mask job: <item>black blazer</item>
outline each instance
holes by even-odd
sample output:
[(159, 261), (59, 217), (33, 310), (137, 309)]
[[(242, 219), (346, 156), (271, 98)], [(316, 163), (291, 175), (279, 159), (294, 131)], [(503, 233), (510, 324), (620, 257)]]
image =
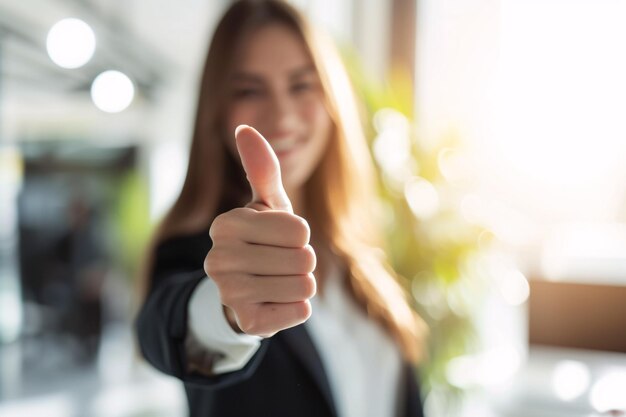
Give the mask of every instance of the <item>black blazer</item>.
[[(333, 396), (319, 355), (303, 325), (282, 331), (270, 338), (263, 340), (259, 350), (242, 370), (214, 376), (208, 376), (188, 370), (184, 343), (187, 329), (187, 304), (195, 287), (205, 275), (202, 267), (205, 256), (212, 244), (208, 232), (171, 239), (164, 242), (157, 248), (150, 290), (137, 318), (136, 327), (140, 348), (145, 358), (156, 368), (183, 381), (188, 400), (191, 417), (292, 416), (337, 416)], [(403, 381), (399, 399), (400, 408), (398, 416), (423, 417), (422, 404), (414, 367), (406, 363), (403, 367)]]

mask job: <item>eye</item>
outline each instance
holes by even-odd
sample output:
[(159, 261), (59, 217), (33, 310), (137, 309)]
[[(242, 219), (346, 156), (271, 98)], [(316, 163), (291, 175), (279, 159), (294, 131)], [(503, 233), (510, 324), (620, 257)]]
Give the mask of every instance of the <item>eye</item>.
[(295, 83), (290, 87), (290, 91), (293, 93), (297, 93), (306, 92), (312, 90), (315, 86), (316, 85), (312, 82), (308, 81), (304, 81), (296, 83)]
[(246, 87), (248, 88), (238, 88), (234, 90), (232, 94), (235, 99), (251, 99), (261, 97), (263, 94), (263, 90), (259, 88), (250, 88)]

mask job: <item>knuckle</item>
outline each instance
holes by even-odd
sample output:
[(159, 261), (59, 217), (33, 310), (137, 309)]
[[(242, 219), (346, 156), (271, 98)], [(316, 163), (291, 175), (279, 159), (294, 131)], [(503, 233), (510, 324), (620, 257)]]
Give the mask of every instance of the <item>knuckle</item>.
[(227, 255), (224, 250), (214, 247), (210, 249), (210, 250), (205, 259), (204, 264), (204, 269), (207, 275), (212, 278), (215, 278), (226, 272), (228, 269)]
[(296, 304), (294, 307), (296, 317), (299, 321), (303, 322), (309, 319), (312, 313), (312, 308), (310, 302), (307, 300)]
[(248, 325), (243, 325), (243, 324), (240, 326), (243, 333), (250, 335), (259, 336), (260, 336), (262, 332), (258, 330), (260, 330), (256, 320), (253, 319)]
[(287, 232), (290, 238), (290, 244), (301, 247), (305, 246), (310, 241), (310, 228), (308, 222), (303, 218), (292, 213), (276, 211), (277, 212), (266, 212), (265, 214), (274, 218), (274, 223), (279, 228)]
[(234, 237), (241, 226), (241, 223), (250, 217), (250, 209), (242, 208), (236, 208), (229, 211), (222, 213), (215, 218), (210, 227), (209, 234), (214, 243), (216, 239), (221, 240)]
[(225, 213), (226, 214), (228, 214), (232, 216), (237, 216), (244, 217), (249, 216), (250, 212), (254, 212), (254, 211), (244, 207), (237, 207)]
[(307, 273), (314, 272), (316, 265), (316, 255), (314, 249), (310, 245), (306, 245), (305, 247), (299, 250), (299, 266)]
[(219, 240), (225, 236), (227, 236), (228, 222), (229, 224), (226, 213), (217, 216), (212, 223), (209, 232), (211, 239), (215, 242)]
[(315, 278), (312, 274), (308, 274), (300, 277), (299, 281), (302, 297), (305, 299), (309, 299), (315, 296), (317, 290), (317, 286)]
[(310, 227), (308, 223), (305, 219), (301, 217), (296, 215), (291, 216), (293, 224), (294, 233), (297, 237), (303, 246), (309, 243), (310, 237)]
[(246, 207), (238, 207), (227, 212), (229, 221), (233, 226), (237, 225), (246, 224), (250, 222), (255, 221), (258, 217), (258, 213), (256, 210)]
[(238, 315), (239, 319), (239, 326), (242, 331), (243, 332), (250, 335), (262, 335), (262, 329), (260, 316), (256, 308), (246, 308), (242, 313)]
[(213, 247), (209, 252), (205, 258), (203, 266), (205, 272), (208, 276), (212, 278), (218, 274), (218, 262), (216, 262), (215, 255), (215, 250)]
[(239, 325), (240, 328), (243, 333), (250, 335), (255, 335), (256, 326), (253, 318), (251, 319), (245, 319), (240, 316)]

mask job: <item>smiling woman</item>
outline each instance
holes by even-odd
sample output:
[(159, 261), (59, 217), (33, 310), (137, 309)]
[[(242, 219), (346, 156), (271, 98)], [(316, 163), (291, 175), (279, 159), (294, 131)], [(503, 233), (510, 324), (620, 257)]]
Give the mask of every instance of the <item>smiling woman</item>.
[[(331, 120), (325, 106), (323, 90), (310, 56), (303, 46), (302, 40), (294, 36), (290, 28), (283, 25), (273, 25), (259, 29), (248, 43), (241, 45), (235, 59), (227, 123), (227, 130), (232, 133), (239, 124), (247, 124), (255, 127), (269, 142), (280, 161), (283, 184), (287, 190), (295, 207), (299, 205), (302, 197), (294, 195), (319, 163), (330, 136)], [(232, 138), (228, 143), (229, 149), (237, 154)]]
[(136, 323), (142, 352), (155, 367), (184, 381), (192, 416), (293, 415), (357, 417), (416, 416), (423, 415), (415, 368), (421, 356), (425, 325), (412, 309), (380, 250), (377, 230), (371, 210), (374, 200), (373, 169), (348, 78), (333, 47), (294, 9), (282, 1), (235, 1), (219, 23), (210, 46), (202, 80), (188, 170), (181, 194), (159, 227), (151, 247), (146, 280), (146, 299)]

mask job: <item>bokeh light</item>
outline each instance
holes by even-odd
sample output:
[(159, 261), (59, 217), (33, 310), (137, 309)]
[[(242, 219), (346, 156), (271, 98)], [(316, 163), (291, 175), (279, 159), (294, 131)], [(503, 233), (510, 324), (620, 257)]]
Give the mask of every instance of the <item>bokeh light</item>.
[(591, 405), (599, 412), (603, 413), (613, 410), (626, 410), (626, 395), (623, 394), (626, 387), (626, 370), (621, 369), (610, 371), (602, 376), (593, 386), (590, 396)]
[(437, 191), (432, 183), (421, 177), (413, 177), (405, 183), (405, 197), (413, 214), (420, 219), (428, 219), (438, 212), (440, 203)]
[(60, 67), (69, 69), (78, 68), (86, 64), (92, 57), (94, 53), (96, 45), (96, 37), (91, 27), (82, 20), (74, 18), (69, 18), (58, 21), (48, 32), (46, 45), (48, 54), (51, 60)]
[(437, 158), (438, 166), (441, 173), (448, 182), (455, 185), (460, 185), (468, 183), (472, 178), (472, 167), (468, 156), (463, 154), (460, 150), (452, 148), (446, 147), (439, 152)]
[(453, 385), (463, 389), (475, 386), (497, 386), (506, 382), (512, 378), (518, 370), (522, 362), (522, 357), (519, 351), (512, 345), (503, 344), (474, 355), (465, 355), (452, 359), (448, 364), (446, 370), (446, 378)]
[(91, 96), (94, 103), (100, 110), (110, 113), (114, 113), (121, 112), (129, 106), (134, 97), (134, 85), (128, 76), (119, 71), (109, 70), (98, 75), (92, 83), (91, 92)]
[(373, 116), (373, 124), (378, 134), (373, 143), (373, 151), (374, 157), (388, 179), (392, 181), (390, 185), (394, 186), (403, 183), (411, 174), (414, 162), (411, 157), (410, 126), (409, 120), (401, 113), (396, 110), (390, 109), (381, 109)]
[(498, 286), (500, 292), (505, 301), (510, 305), (515, 306), (523, 304), (528, 299), (530, 292), (530, 286), (525, 276), (518, 270), (513, 269), (506, 272), (498, 281), (499, 285)]
[(581, 362), (570, 360), (563, 360), (556, 364), (552, 377), (552, 386), (554, 391), (558, 398), (564, 401), (570, 401), (580, 396), (588, 389), (590, 382), (590, 372), (588, 366)]

